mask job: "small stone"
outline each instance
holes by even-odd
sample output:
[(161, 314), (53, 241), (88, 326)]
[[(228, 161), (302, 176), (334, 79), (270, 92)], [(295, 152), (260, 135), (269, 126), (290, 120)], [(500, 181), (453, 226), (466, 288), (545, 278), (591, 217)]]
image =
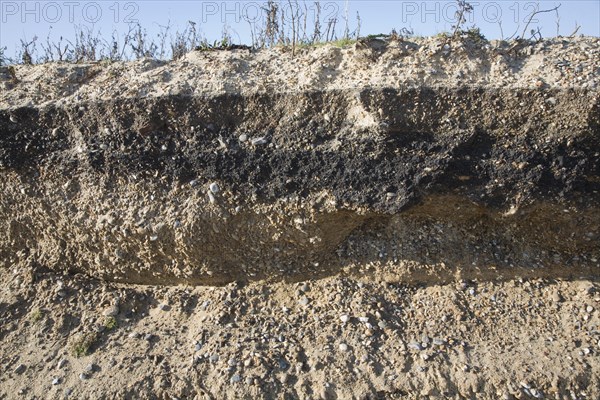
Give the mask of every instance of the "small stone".
[(146, 334), (144, 337), (144, 338), (146, 341), (150, 341), (152, 340), (154, 336), (151, 334)]
[(408, 348), (419, 351), (422, 350), (422, 347), (420, 343), (416, 342), (411, 342), (408, 344)]
[(107, 317), (113, 317), (118, 315), (119, 313), (119, 307), (116, 305), (112, 305), (104, 310), (102, 314)]
[(15, 373), (17, 374), (21, 374), (26, 370), (26, 366), (23, 364), (19, 364), (14, 370)]
[(79, 375), (79, 379), (81, 380), (85, 380), (89, 379), (89, 375), (85, 373), (80, 373)]
[(213, 354), (209, 357), (209, 361), (212, 363), (216, 363), (219, 359), (219, 355), (217, 354)]
[(552, 294), (552, 301), (555, 301), (553, 302), (558, 303), (562, 301), (563, 299), (559, 291), (554, 291)]
[(542, 398), (543, 396), (541, 392), (534, 388), (532, 388), (528, 390), (532, 396), (536, 398)]
[(195, 346), (195, 351), (200, 351), (202, 347), (202, 344), (200, 343), (196, 343)]
[(362, 316), (358, 318), (360, 322), (364, 323), (368, 323), (369, 319), (369, 318), (365, 316)]
[(57, 368), (62, 368), (67, 364), (67, 360), (63, 358), (63, 359), (60, 360), (57, 365)]
[(348, 350), (348, 345), (345, 343), (340, 343), (339, 346), (339, 350), (343, 352), (349, 351)]
[(85, 366), (84, 370), (85, 373), (90, 373), (94, 372), (95, 368), (95, 365), (91, 363)]
[(209, 190), (214, 194), (215, 194), (219, 193), (220, 189), (220, 188), (218, 184), (219, 183), (213, 182), (209, 185)]
[(592, 306), (588, 306), (587, 305), (586, 310), (588, 313), (592, 313), (594, 311), (594, 307)]
[(248, 136), (245, 134), (241, 134), (238, 138), (238, 140), (242, 143), (244, 143), (248, 140)]
[(248, 376), (247, 378), (246, 376), (245, 383), (248, 385), (250, 385), (254, 383), (254, 379), (250, 376)]
[(52, 385), (56, 385), (60, 384), (60, 378), (54, 378), (52, 381)]
[(434, 338), (433, 340), (433, 344), (439, 346), (441, 346), (445, 344), (446, 343), (445, 340), (437, 338)]
[(134, 339), (138, 339), (140, 336), (140, 334), (136, 332), (131, 332), (128, 336), (129, 338)]
[(298, 301), (299, 304), (303, 306), (307, 306), (308, 305), (310, 301), (309, 300), (306, 296), (302, 296)]
[(589, 355), (591, 352), (590, 348), (586, 348), (588, 347), (584, 348), (583, 347), (582, 351), (584, 355)]
[(348, 315), (344, 314), (345, 315), (341, 315), (340, 318), (341, 322), (345, 324), (346, 323), (349, 321), (350, 317)]
[(213, 204), (217, 201), (216, 200), (213, 193), (210, 191), (208, 193), (209, 201), (212, 205)]
[(230, 383), (234, 384), (240, 382), (241, 380), (241, 378), (239, 374), (235, 374), (231, 377), (230, 382)]
[(237, 360), (233, 358), (230, 358), (228, 361), (228, 365), (229, 367), (233, 367), (237, 365)]
[(256, 146), (257, 145), (263, 145), (268, 143), (267, 139), (264, 137), (257, 137), (259, 138), (254, 138), (251, 140), (251, 144)]

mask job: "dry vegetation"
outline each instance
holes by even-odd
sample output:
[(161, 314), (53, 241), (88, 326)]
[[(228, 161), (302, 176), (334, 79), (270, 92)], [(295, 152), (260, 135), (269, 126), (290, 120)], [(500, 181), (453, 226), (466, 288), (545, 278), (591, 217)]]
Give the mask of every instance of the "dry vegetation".
[[(201, 34), (200, 24), (190, 19), (183, 30), (175, 30), (170, 22), (161, 26), (157, 34), (151, 34), (139, 24), (130, 25), (127, 32), (112, 31), (110, 38), (103, 37), (100, 31), (81, 25), (75, 26), (73, 38), (61, 37), (57, 40), (52, 40), (50, 31), (45, 40), (37, 36), (30, 39), (21, 39), (19, 52), (14, 57), (8, 56), (6, 47), (0, 49), (0, 65), (17, 64), (29, 64), (55, 62), (71, 62), (76, 63), (102, 61), (124, 61), (145, 58), (164, 60), (169, 59), (178, 59), (190, 51), (240, 48), (259, 49), (277, 46), (285, 46), (295, 53), (297, 48), (332, 42), (341, 47), (361, 39), (361, 18), (358, 13), (353, 24), (348, 15), (336, 15), (325, 20), (322, 15), (323, 8), (319, 0), (313, 2), (309, 7), (307, 2), (292, 0), (277, 1), (268, 0), (263, 9), (263, 17), (253, 21), (249, 21), (251, 41), (249, 45), (234, 42), (231, 28), (224, 24), (219, 40), (210, 40)], [(456, 22), (451, 33), (443, 33), (439, 35), (445, 44), (466, 38), (485, 40), (478, 26), (466, 27), (467, 15), (473, 12), (474, 6), (465, 0), (457, 0)], [(519, 42), (542, 39), (540, 27), (530, 30), (531, 37), (527, 38), (527, 29), (536, 14), (551, 12), (556, 12), (557, 37), (560, 29), (560, 17), (558, 13), (559, 5), (549, 10), (535, 10), (530, 16), (521, 36), (516, 35), (520, 27), (507, 39), (516, 38)], [(370, 35), (365, 38), (380, 37), (406, 37), (414, 34), (413, 30), (404, 27), (387, 34)], [(578, 32), (577, 26), (571, 37)]]

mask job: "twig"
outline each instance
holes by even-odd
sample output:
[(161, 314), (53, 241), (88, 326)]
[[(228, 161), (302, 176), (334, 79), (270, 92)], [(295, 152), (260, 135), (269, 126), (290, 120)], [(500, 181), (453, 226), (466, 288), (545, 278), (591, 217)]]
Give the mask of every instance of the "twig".
[(517, 34), (520, 28), (520, 25), (518, 25), (514, 33), (510, 36), (504, 39), (504, 40), (508, 41), (514, 38)]
[(556, 11), (560, 8), (561, 4), (559, 4), (559, 5), (551, 9), (545, 10), (537, 10), (532, 13), (522, 33), (521, 38), (524, 38), (527, 31), (527, 29), (534, 17), (538, 14)]
[(575, 36), (581, 27), (581, 26), (576, 23), (576, 27), (572, 34), (568, 36), (570, 37), (568, 38), (572, 38), (575, 37)]

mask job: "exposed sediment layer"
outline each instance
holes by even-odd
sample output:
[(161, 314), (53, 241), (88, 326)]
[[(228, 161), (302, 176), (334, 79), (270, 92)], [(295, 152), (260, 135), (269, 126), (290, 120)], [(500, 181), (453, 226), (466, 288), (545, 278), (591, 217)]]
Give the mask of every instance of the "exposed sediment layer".
[[(0, 221), (6, 234), (1, 249), (3, 263), (34, 262), (56, 269), (84, 272), (105, 279), (141, 283), (221, 284), (234, 280), (274, 278), (294, 279), (326, 275), (376, 262), (408, 280), (477, 275), (591, 276), (598, 272), (600, 221), (600, 141), (597, 91), (581, 89), (517, 89), (436, 87), (409, 89), (396, 88), (245, 95), (181, 96), (91, 102), (65, 106), (28, 107), (0, 111), (2, 171)], [(409, 267), (411, 262), (432, 266), (427, 272)], [(218, 193), (209, 193), (213, 181), (219, 185)]]
[(171, 63), (141, 60), (132, 63), (50, 64), (0, 69), (0, 137), (0, 299), (0, 398), (157, 398), (460, 399), (599, 398), (600, 148), (600, 38), (584, 38), (512, 43), (454, 40), (449, 51), (440, 37), (407, 41), (364, 41), (343, 49), (331, 46), (287, 52), (281, 49), (256, 52), (193, 52)]

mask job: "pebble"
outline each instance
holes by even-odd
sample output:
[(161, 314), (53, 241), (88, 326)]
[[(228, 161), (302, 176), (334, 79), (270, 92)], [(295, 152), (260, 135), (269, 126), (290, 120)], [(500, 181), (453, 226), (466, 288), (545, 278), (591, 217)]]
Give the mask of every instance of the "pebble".
[(219, 355), (217, 354), (212, 354), (211, 356), (210, 354), (209, 361), (212, 363), (216, 363), (219, 359)]
[(420, 343), (416, 342), (411, 342), (408, 344), (408, 348), (415, 350), (419, 350), (418, 351), (422, 350), (422, 347)]
[(536, 398), (541, 398), (543, 397), (541, 392), (536, 389), (532, 388), (528, 390), (532, 396)]
[(305, 295), (298, 300), (299, 304), (303, 306), (307, 306), (308, 305), (310, 301), (309, 300)]
[(62, 368), (67, 364), (67, 360), (63, 358), (63, 359), (60, 360), (57, 365), (57, 368)]
[(154, 336), (151, 334), (146, 334), (144, 337), (144, 338), (146, 341), (150, 341), (152, 340)]
[(231, 377), (230, 381), (232, 384), (237, 383), (241, 381), (241, 378), (239, 374), (235, 374)]
[(344, 314), (345, 315), (341, 315), (340, 318), (341, 322), (345, 324), (346, 323), (349, 321), (350, 317), (348, 315)]
[(248, 136), (245, 134), (241, 134), (238, 138), (238, 140), (242, 143), (246, 142), (248, 140)]
[(56, 385), (60, 384), (60, 378), (54, 378), (52, 381), (52, 385)]
[(18, 374), (19, 374), (23, 373), (26, 369), (26, 366), (24, 364), (20, 364), (15, 368), (14, 372)]
[(85, 366), (84, 371), (86, 373), (90, 373), (94, 372), (95, 368), (95, 365), (92, 363), (89, 364)]
[(267, 139), (264, 137), (257, 137), (259, 138), (254, 138), (251, 140), (251, 144), (254, 145), (263, 145), (268, 143)]
[(367, 323), (369, 320), (369, 318), (364, 316), (362, 316), (358, 318), (360, 322), (365, 323)]
[(79, 375), (79, 379), (81, 380), (85, 380), (89, 379), (89, 375), (85, 373), (80, 373)]
[(584, 355), (589, 355), (591, 351), (590, 349), (586, 347), (587, 348), (583, 348), (582, 351)]
[(340, 343), (339, 346), (339, 350), (343, 352), (349, 351), (348, 350), (348, 345), (345, 343)]
[(220, 189), (220, 188), (218, 184), (219, 183), (213, 182), (209, 185), (209, 190), (214, 194), (215, 194), (219, 193)]
[(140, 334), (136, 332), (132, 332), (127, 336), (132, 339), (136, 339), (140, 337)]
[(119, 313), (119, 307), (116, 305), (112, 305), (104, 310), (102, 314), (107, 317), (113, 317), (118, 315)]
[(552, 300), (557, 303), (562, 301), (563, 300), (561, 295), (558, 291), (554, 291), (552, 295)]

